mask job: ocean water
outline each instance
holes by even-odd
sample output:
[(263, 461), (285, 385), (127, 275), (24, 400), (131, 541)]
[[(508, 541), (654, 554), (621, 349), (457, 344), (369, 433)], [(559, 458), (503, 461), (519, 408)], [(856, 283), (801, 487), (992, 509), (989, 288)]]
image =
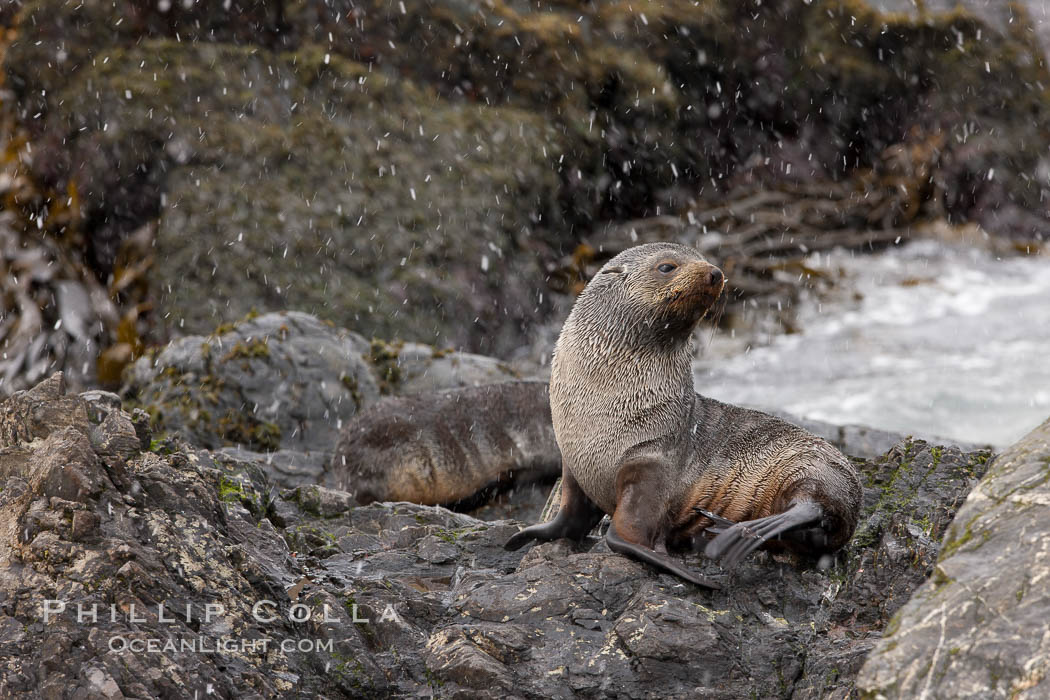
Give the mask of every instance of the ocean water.
[(961, 441), (1006, 446), (1050, 416), (1050, 256), (999, 258), (986, 250), (925, 239), (872, 256), (841, 251), (809, 257), (806, 264), (838, 280), (831, 293), (803, 299), (795, 310), (800, 332), (769, 337), (766, 341), (710, 342), (693, 367), (698, 392), (733, 403), (784, 410), (794, 414), (841, 424), (854, 423), (908, 433), (940, 436)]

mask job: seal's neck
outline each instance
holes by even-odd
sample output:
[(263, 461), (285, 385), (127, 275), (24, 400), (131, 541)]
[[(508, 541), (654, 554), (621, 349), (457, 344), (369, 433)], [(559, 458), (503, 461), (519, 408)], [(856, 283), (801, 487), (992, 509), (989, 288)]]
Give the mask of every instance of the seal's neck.
[(692, 344), (689, 337), (671, 342), (665, 334), (635, 321), (633, 325), (622, 320), (605, 318), (599, 323), (588, 323), (587, 317), (573, 314), (566, 322), (558, 341), (552, 363), (552, 387), (556, 381), (565, 387), (585, 387), (588, 392), (616, 399), (624, 410), (631, 412), (635, 410), (644, 411), (655, 405), (674, 404), (677, 410), (690, 410), (695, 396), (692, 386)]

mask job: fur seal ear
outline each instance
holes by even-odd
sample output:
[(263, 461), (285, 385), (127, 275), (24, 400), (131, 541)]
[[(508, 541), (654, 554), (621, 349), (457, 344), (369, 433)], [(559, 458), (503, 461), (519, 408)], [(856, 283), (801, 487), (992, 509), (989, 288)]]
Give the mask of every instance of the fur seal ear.
[(611, 273), (622, 274), (625, 268), (617, 266), (617, 267), (606, 268), (601, 270), (601, 274), (607, 274)]

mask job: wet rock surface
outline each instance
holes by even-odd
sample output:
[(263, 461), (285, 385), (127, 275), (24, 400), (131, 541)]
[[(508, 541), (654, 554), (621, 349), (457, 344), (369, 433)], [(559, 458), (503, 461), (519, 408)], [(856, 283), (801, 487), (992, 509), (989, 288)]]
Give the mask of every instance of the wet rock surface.
[(1050, 615), (1050, 596), (1042, 582), (1047, 575), (1048, 524), (1045, 512), (1050, 500), (1050, 420), (999, 455), (980, 484), (970, 493), (949, 529), (931, 578), (896, 615), (860, 673), (859, 686), (867, 697), (906, 698), (921, 695), (932, 698), (1046, 698), (1049, 689), (1050, 659), (1047, 649), (1046, 621)]
[[(862, 520), (852, 544), (825, 566), (761, 553), (725, 577), (725, 591), (700, 590), (611, 552), (594, 539), (577, 548), (562, 540), (511, 554), (501, 546), (521, 523), (509, 520), (485, 521), (439, 508), (397, 503), (357, 507), (346, 493), (313, 485), (281, 490), (270, 478), (263, 460), (152, 437), (108, 397), (66, 395), (59, 378), (0, 404), (3, 427), (0, 454), (0, 694), (45, 696), (182, 697), (211, 686), (219, 697), (543, 697), (808, 697), (847, 697), (853, 692), (855, 675), (889, 619), (929, 574), (952, 515), (985, 468), (988, 455), (904, 440), (882, 457), (857, 463), (866, 485)], [(239, 646), (208, 654), (177, 647), (190, 642)], [(98, 621), (76, 620), (77, 606), (99, 605)], [(140, 650), (152, 639), (177, 646), (155, 654)], [(208, 603), (224, 609), (205, 620)]]

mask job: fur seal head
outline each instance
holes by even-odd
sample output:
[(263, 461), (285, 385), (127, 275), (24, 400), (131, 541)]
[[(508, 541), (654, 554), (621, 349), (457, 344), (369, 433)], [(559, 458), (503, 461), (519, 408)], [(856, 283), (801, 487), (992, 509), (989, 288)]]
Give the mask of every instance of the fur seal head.
[(681, 245), (666, 243), (653, 243), (630, 248), (611, 259), (602, 267), (577, 299), (568, 323), (580, 327), (580, 331), (595, 330), (607, 336), (613, 331), (621, 344), (650, 347), (655, 343), (686, 343), (691, 332), (715, 302), (724, 288), (725, 280), (721, 270), (707, 261), (694, 249)]

